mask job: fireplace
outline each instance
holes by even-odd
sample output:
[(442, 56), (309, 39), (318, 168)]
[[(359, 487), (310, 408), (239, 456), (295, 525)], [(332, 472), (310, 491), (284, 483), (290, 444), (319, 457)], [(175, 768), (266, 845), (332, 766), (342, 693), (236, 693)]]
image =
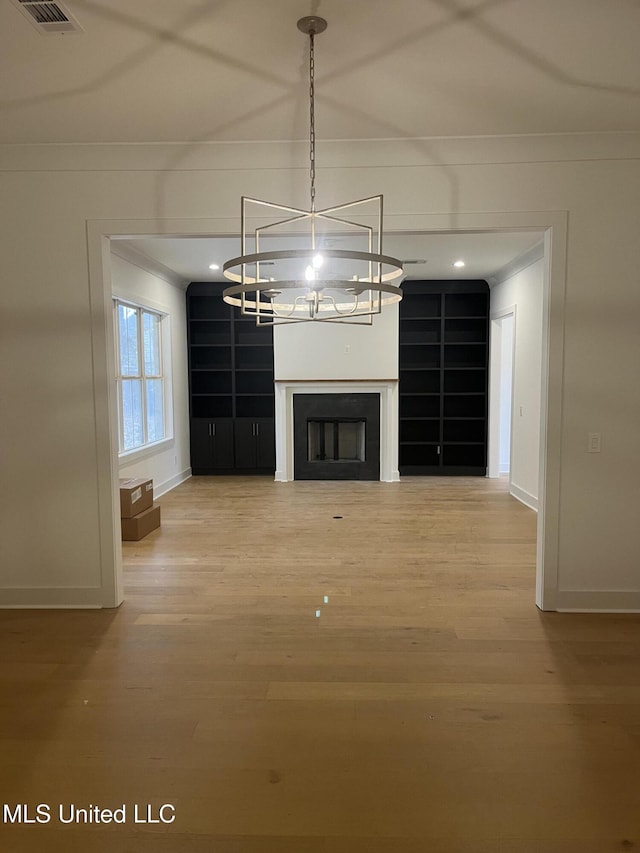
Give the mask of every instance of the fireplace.
[[(300, 479), (294, 445), (304, 447), (302, 465), (312, 465), (311, 474), (314, 479), (318, 470), (321, 461), (332, 469), (319, 479), (334, 478), (338, 470), (340, 479), (354, 478), (363, 479), (371, 477), (386, 482), (398, 482), (398, 379), (336, 380), (275, 379), (276, 481), (287, 482)], [(328, 408), (336, 398), (354, 399), (357, 404), (373, 398), (374, 410), (366, 414), (353, 408), (337, 410)], [(309, 451), (309, 426), (307, 421), (330, 425), (324, 427), (324, 460), (308, 460), (310, 453), (317, 456), (319, 448), (314, 451), (313, 442), (320, 442), (319, 432), (311, 433), (312, 447)], [(377, 474), (371, 472), (365, 477), (360, 469), (351, 475), (345, 466), (361, 464), (363, 460), (359, 458), (344, 459), (349, 456), (362, 457), (377, 466)], [(306, 397), (327, 398), (326, 404), (317, 401), (313, 410), (300, 421), (298, 406)], [(335, 422), (338, 432), (338, 460), (327, 459), (328, 454), (333, 456)], [(294, 425), (294, 402), (297, 410), (296, 427), (304, 434), (296, 436)], [(366, 419), (366, 426), (345, 426), (349, 423), (359, 424)], [(320, 431), (322, 427), (312, 426), (311, 431)], [(374, 445), (372, 440), (377, 429), (377, 437)]]
[(294, 479), (380, 480), (380, 394), (344, 393), (303, 394), (295, 393), (293, 397), (294, 437)]

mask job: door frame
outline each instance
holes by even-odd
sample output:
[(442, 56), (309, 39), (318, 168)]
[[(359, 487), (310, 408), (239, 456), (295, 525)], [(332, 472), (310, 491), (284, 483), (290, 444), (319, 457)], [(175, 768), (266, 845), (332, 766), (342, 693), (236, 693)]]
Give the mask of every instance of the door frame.
[[(565, 296), (568, 211), (513, 211), (493, 213), (423, 213), (386, 215), (386, 232), (437, 233), (487, 233), (516, 230), (538, 231), (544, 235), (544, 256), (541, 409), (539, 459), (540, 476), (536, 568), (536, 604), (542, 610), (555, 610), (558, 588), (559, 517)], [(158, 236), (205, 236), (238, 234), (237, 219), (163, 219), (146, 219), (87, 220), (87, 231), (93, 367), (102, 601), (104, 607), (117, 607), (123, 601), (122, 553), (119, 528), (116, 406), (110, 256), (111, 239)]]
[[(503, 343), (502, 324), (503, 320), (508, 317), (513, 317), (513, 327), (511, 357), (512, 373), (512, 389), (510, 405), (510, 429), (512, 438), (514, 425), (513, 388), (513, 381), (515, 374), (515, 358), (517, 305), (510, 305), (496, 312), (490, 312), (489, 358), (489, 406), (488, 429), (488, 459), (487, 478), (498, 478), (500, 474), (500, 453), (501, 447), (500, 434), (502, 394), (502, 354)], [(511, 488), (512, 454), (513, 443), (511, 439), (510, 443), (509, 480), (509, 488)]]

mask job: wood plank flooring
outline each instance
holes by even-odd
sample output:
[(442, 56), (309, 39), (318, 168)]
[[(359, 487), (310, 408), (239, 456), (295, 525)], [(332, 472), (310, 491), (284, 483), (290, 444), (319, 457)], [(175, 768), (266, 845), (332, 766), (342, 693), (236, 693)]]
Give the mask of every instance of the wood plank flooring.
[(109, 808), (172, 804), (177, 814), (172, 824), (59, 825), (56, 812), (48, 825), (0, 825), (0, 849), (9, 853), (152, 853), (575, 853), (640, 850), (640, 617), (541, 613), (534, 606), (535, 514), (505, 494), (504, 482), (477, 478), (411, 478), (399, 484), (322, 482), (282, 484), (250, 478), (194, 478), (161, 499), (163, 527), (138, 543), (125, 543), (126, 602), (118, 611), (0, 611), (0, 788), (2, 803)]

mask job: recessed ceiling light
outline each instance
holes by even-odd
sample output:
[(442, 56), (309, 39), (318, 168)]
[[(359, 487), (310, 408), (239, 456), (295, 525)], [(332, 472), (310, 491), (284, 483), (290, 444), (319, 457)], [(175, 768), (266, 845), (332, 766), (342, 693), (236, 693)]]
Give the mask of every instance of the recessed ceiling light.
[(213, 263), (209, 265), (209, 269), (214, 270), (218, 270), (220, 269), (220, 265), (215, 263)]
[(465, 262), (462, 260), (458, 260), (453, 263), (453, 265), (454, 267), (459, 268), (465, 267)]

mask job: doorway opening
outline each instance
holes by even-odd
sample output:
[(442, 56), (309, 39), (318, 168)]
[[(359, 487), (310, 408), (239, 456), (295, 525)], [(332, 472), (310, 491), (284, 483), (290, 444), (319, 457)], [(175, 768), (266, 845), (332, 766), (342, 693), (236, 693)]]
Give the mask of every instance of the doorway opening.
[(515, 324), (516, 306), (512, 306), (491, 316), (490, 386), (489, 421), (489, 443), (488, 478), (507, 477), (511, 487), (511, 463), (513, 412), (513, 380), (515, 357)]
[[(398, 219), (396, 233), (429, 235), (450, 234), (483, 234), (489, 242), (492, 235), (515, 230), (535, 230), (544, 235), (544, 281), (542, 345), (542, 408), (540, 422), (540, 499), (538, 521), (536, 602), (541, 609), (555, 610), (557, 583), (560, 419), (562, 387), (560, 366), (562, 358), (563, 300), (565, 281), (564, 260), (566, 252), (566, 215), (560, 212), (456, 214), (454, 226), (449, 215), (419, 214)], [(97, 421), (106, 425), (98, 436), (98, 466), (104, 606), (117, 606), (122, 600), (122, 559), (116, 523), (118, 515), (114, 491), (117, 480), (117, 422), (114, 395), (113, 343), (112, 339), (110, 250), (111, 240), (162, 237), (202, 237), (213, 234), (233, 234), (232, 226), (217, 220), (168, 220), (164, 226), (156, 220), (93, 220), (88, 226), (96, 407)], [(554, 250), (551, 254), (552, 237)]]

